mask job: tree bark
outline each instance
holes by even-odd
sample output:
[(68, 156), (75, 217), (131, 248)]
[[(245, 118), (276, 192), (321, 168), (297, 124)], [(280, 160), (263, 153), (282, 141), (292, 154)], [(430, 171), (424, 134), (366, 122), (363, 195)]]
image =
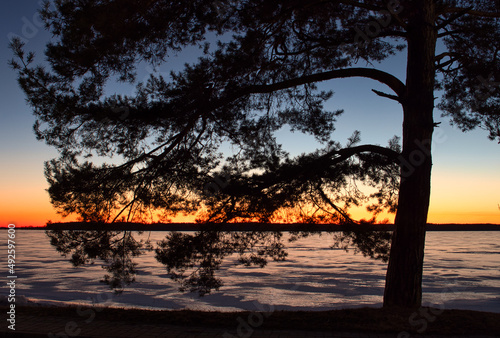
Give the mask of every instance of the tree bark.
[(433, 121), (434, 95), (434, 78), (435, 74), (434, 61), (437, 34), (434, 28), (434, 5), (432, 0), (420, 0), (414, 2), (411, 8), (407, 8), (410, 16), (408, 24), (408, 45), (406, 94), (403, 103), (404, 118), (403, 125), (403, 147), (401, 169), (401, 180), (397, 213), (395, 219), (395, 226), (386, 278), (386, 283), (384, 295), (384, 307), (396, 306), (410, 308), (421, 306), (422, 294), (422, 279), (425, 241), (425, 230), (430, 197), (431, 169), (432, 164), (431, 153), (432, 134), (434, 126)]

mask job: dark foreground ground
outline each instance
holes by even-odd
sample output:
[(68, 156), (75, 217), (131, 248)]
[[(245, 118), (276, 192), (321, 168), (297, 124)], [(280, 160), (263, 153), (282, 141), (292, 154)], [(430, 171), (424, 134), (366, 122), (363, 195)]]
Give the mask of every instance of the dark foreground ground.
[[(492, 313), (462, 310), (446, 310), (435, 308), (423, 308), (416, 310), (397, 309), (389, 310), (377, 308), (346, 309), (342, 310), (297, 312), (279, 311), (259, 313), (251, 312), (236, 312), (230, 313), (186, 311), (160, 311), (91, 307), (16, 306), (16, 332), (7, 328), (9, 323), (3, 320), (0, 329), (0, 337), (155, 337), (282, 337), (349, 337), (353, 338), (392, 337), (404, 338), (417, 337), (500, 337), (500, 313)], [(1, 312), (5, 315), (9, 308), (2, 305)]]

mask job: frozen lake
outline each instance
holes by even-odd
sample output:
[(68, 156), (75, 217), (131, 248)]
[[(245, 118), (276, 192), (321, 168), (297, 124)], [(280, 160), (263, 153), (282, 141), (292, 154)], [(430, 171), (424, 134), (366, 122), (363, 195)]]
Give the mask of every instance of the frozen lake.
[[(290, 243), (285, 240), (288, 254), (286, 261), (280, 262), (270, 261), (265, 268), (236, 265), (236, 257), (231, 256), (223, 262), (221, 270), (217, 272), (224, 284), (219, 290), (200, 298), (197, 293), (179, 293), (179, 284), (169, 278), (163, 265), (156, 260), (152, 251), (133, 259), (138, 263), (136, 281), (126, 287), (122, 294), (116, 294), (105, 284), (99, 282), (105, 273), (98, 261), (93, 265), (75, 268), (50, 245), (49, 239), (44, 231), (16, 229), (16, 294), (18, 304), (24, 297), (33, 302), (50, 303), (96, 303), (111, 306), (169, 309), (183, 309), (229, 311), (240, 310), (322, 310), (366, 306), (381, 306), (385, 279), (386, 263), (342, 250), (329, 248), (334, 242), (331, 234), (315, 235)], [(496, 312), (500, 313), (500, 231), (484, 232), (427, 232), (423, 286), (423, 300), (425, 304), (448, 309), (465, 309)], [(8, 276), (6, 260), (7, 230), (1, 229), (0, 234), (1, 238), (2, 276)], [(150, 237), (153, 245), (166, 236), (166, 232), (149, 232), (142, 235)]]

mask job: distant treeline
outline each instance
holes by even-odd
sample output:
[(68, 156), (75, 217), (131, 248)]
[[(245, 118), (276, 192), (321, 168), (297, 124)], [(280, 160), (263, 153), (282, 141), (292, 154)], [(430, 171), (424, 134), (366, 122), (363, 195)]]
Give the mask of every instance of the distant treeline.
[[(331, 231), (394, 231), (394, 224), (369, 224), (355, 225), (321, 224), (287, 223), (156, 223), (152, 224), (132, 223), (111, 223), (65, 222), (63, 223), (51, 223), (44, 227), (26, 227), (17, 229), (48, 230), (102, 230), (125, 231), (199, 231), (203, 230), (212, 231), (311, 231), (320, 231), (324, 232)], [(427, 231), (500, 231), (500, 224), (427, 224)]]

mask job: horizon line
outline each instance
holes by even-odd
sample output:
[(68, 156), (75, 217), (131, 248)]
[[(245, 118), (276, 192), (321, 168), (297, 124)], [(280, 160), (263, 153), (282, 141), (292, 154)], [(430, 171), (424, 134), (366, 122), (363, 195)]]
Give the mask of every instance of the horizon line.
[[(120, 222), (111, 223), (98, 222), (59, 222), (55, 223), (49, 223), (44, 226), (20, 226), (15, 228), (22, 229), (55, 230), (101, 230), (142, 231), (253, 231), (394, 231), (394, 223), (376, 224), (367, 223), (361, 224), (309, 223), (260, 223), (256, 222), (212, 223), (179, 222), (165, 223), (158, 222), (154, 223)], [(500, 224), (488, 223), (427, 223), (426, 231), (500, 231)], [(7, 229), (9, 226), (0, 226), (0, 229)]]

